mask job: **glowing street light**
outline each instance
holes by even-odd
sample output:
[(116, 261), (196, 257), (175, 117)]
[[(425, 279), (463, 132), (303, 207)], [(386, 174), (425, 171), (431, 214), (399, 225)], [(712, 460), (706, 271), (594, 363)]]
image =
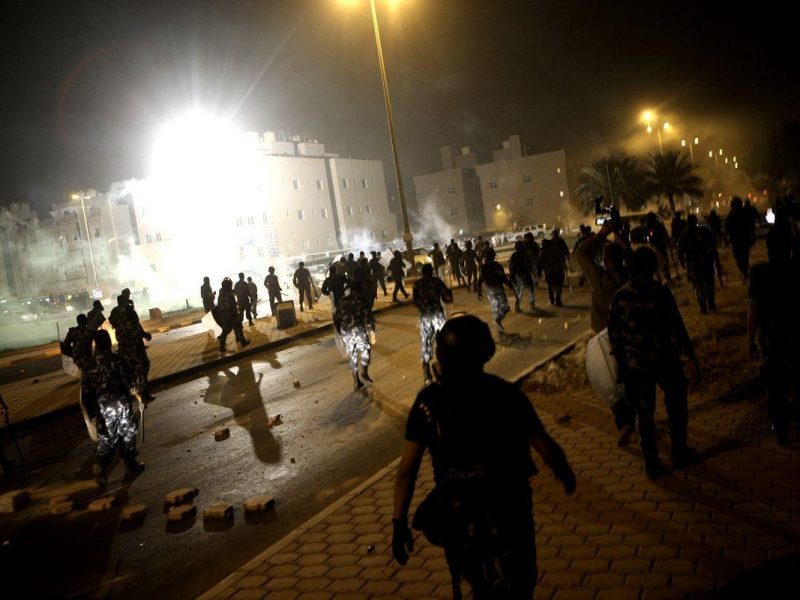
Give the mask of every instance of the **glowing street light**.
[(95, 263), (91, 235), (88, 225), (88, 221), (85, 206), (85, 200), (90, 198), (89, 196), (82, 192), (83, 193), (73, 193), (70, 198), (74, 201), (80, 201), (85, 228), (88, 241), (91, 265), (92, 265), (93, 276), (95, 285), (94, 290), (100, 289), (99, 288), (98, 280)]
[[(410, 224), (406, 204), (404, 190), (399, 161), (394, 123), (385, 64), (380, 35), (379, 26), (375, 4), (375, 0), (370, 0), (370, 6), (375, 40), (377, 51), (388, 129), (398, 189), (398, 195), (404, 230), (403, 239), (406, 245), (407, 257), (411, 265), (409, 271), (415, 274), (416, 268), (413, 258), (414, 254), (413, 245), (413, 236), (410, 229)], [(395, 8), (400, 0), (390, 0), (390, 7)]]

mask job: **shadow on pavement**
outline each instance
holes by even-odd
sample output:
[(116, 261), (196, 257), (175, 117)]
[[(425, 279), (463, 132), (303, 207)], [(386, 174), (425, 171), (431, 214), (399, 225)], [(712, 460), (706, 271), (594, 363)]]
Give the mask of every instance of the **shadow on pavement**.
[(724, 600), (734, 600), (756, 598), (782, 599), (797, 598), (798, 594), (797, 583), (797, 574), (800, 569), (800, 552), (782, 558), (769, 561), (757, 567), (743, 573), (732, 582), (716, 592), (712, 597)]

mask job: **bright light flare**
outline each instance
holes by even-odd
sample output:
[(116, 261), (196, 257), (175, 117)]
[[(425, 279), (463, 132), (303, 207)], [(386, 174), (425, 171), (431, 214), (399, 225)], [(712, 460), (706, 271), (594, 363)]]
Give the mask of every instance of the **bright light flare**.
[(654, 120), (655, 116), (652, 110), (646, 110), (641, 113), (641, 121), (648, 124), (652, 121)]
[(772, 208), (768, 208), (766, 214), (765, 218), (768, 224), (773, 225), (775, 222), (775, 216), (774, 212)]

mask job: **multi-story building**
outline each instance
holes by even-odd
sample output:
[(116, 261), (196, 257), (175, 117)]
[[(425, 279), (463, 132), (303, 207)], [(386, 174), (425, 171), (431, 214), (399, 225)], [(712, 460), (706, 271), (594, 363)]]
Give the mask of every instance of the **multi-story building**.
[(529, 155), (525, 154), (518, 135), (513, 135), (503, 142), (501, 149), (493, 151), (493, 162), (477, 165), (476, 169), (480, 180), (482, 198), (487, 229), (500, 231), (519, 228), (534, 222), (550, 225), (567, 225), (570, 213), (570, 198), (566, 170), (565, 150)]
[(450, 232), (439, 232), (447, 237), (481, 231), (486, 228), (479, 180), (476, 172), (477, 158), (469, 147), (462, 147), (457, 154), (451, 146), (442, 146), (440, 150), (442, 169), (441, 171), (413, 177), (420, 220), (421, 222), (434, 216), (448, 225)]
[(7, 206), (0, 207), (0, 298), (17, 297), (22, 297), (30, 295), (30, 290), (35, 283), (30, 277), (30, 270), (28, 266), (31, 256), (36, 254), (36, 234), (39, 224), (39, 218), (27, 203), (13, 203)]

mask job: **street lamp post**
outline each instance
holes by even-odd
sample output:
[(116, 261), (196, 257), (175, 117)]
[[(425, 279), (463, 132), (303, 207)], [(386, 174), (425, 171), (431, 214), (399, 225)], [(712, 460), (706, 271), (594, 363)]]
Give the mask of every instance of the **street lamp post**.
[(370, 5), (379, 65), (387, 122), (389, 133), (395, 172), (397, 181), (399, 201), (404, 230), (403, 239), (406, 245), (407, 258), (411, 266), (409, 271), (413, 273), (417, 270), (414, 263), (413, 239), (406, 204), (404, 190), (399, 161), (396, 138), (393, 120), (393, 115), (384, 58), (382, 48), (377, 14), (374, 0), (370, 0)]
[(91, 235), (88, 226), (88, 221), (84, 202), (87, 197), (84, 193), (79, 194), (72, 194), (72, 200), (80, 200), (83, 218), (88, 241), (90, 258), (95, 286), (94, 287), (95, 290), (99, 288), (98, 280), (95, 263)]

